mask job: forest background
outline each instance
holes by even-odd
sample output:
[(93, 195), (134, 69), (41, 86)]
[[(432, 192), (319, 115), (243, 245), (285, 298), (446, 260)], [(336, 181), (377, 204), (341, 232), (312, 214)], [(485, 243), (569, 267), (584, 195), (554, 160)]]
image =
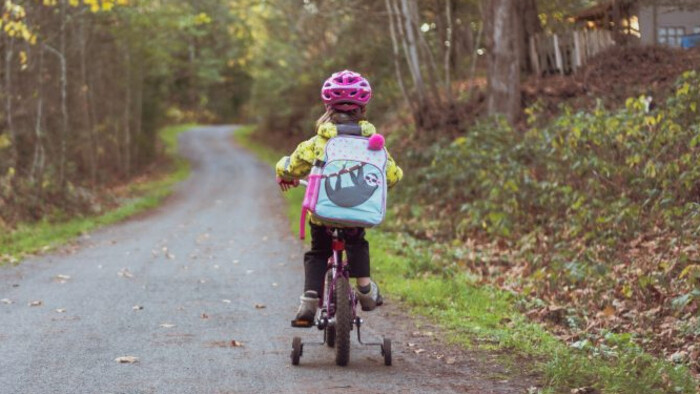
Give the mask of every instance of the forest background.
[[(320, 83), (333, 71), (348, 68), (368, 76), (376, 93), (368, 115), (385, 135), (407, 178), (392, 196), (392, 220), (385, 230), (402, 234), (402, 249), (412, 258), (411, 275), (449, 276), (467, 271), (477, 283), (496, 287), (518, 296), (519, 307), (530, 319), (541, 321), (573, 347), (608, 357), (623, 346), (638, 348), (699, 373), (700, 252), (696, 241), (700, 235), (700, 58), (696, 52), (656, 47), (622, 47), (593, 59), (584, 70), (569, 76), (532, 76), (527, 43), (533, 34), (571, 29), (571, 15), (599, 2), (582, 0), (432, 0), (288, 0), (7, 0), (1, 5), (0, 36), (0, 230), (8, 233), (35, 222), (54, 222), (102, 213), (128, 200), (127, 185), (158, 176), (167, 168), (156, 130), (165, 125), (191, 122), (255, 123), (257, 141), (286, 150), (313, 134), (313, 124), (323, 111), (318, 99)], [(694, 9), (697, 1), (641, 1), (651, 6), (669, 3)], [(645, 96), (653, 94), (657, 109), (645, 113)], [(614, 32), (621, 21), (610, 20)]]

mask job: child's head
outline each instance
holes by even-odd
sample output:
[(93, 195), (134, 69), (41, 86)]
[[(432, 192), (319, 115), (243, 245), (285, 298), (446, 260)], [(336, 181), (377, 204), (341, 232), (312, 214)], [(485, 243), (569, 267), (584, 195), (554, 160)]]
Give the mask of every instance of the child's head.
[(359, 107), (365, 107), (371, 99), (372, 95), (372, 90), (368, 81), (361, 74), (348, 70), (344, 70), (333, 74), (324, 82), (321, 94), (322, 99), (327, 108), (331, 107), (341, 111), (349, 111)]
[(326, 108), (326, 113), (317, 121), (317, 125), (330, 121), (334, 123), (338, 123), (357, 122), (364, 119), (365, 109), (372, 96), (372, 90), (368, 81), (361, 74), (348, 70), (344, 70), (335, 73), (324, 82), (322, 89), (321, 96)]

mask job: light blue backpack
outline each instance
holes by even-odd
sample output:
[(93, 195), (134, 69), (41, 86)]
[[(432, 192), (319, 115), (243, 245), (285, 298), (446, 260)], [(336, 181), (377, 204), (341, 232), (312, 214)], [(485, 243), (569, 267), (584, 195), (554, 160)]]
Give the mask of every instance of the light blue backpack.
[(386, 169), (388, 157), (381, 136), (377, 135), (370, 139), (361, 136), (360, 126), (355, 124), (337, 125), (339, 135), (326, 142), (324, 161), (315, 163), (309, 178), (303, 206), (301, 238), (304, 237), (305, 214), (307, 210), (326, 223), (334, 225), (358, 227), (374, 227), (384, 220), (387, 194)]

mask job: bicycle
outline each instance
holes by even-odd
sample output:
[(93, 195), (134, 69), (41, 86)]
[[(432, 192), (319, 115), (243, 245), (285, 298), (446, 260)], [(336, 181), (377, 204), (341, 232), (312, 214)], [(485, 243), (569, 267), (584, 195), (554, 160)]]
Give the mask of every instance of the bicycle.
[[(379, 346), (386, 366), (392, 365), (391, 339), (384, 337), (382, 343), (363, 343), (361, 337), (361, 327), (364, 321), (356, 314), (356, 308), (358, 301), (354, 292), (350, 285), (350, 276), (349, 265), (343, 257), (345, 249), (345, 228), (330, 228), (332, 239), (333, 254), (329, 259), (323, 287), (323, 296), (319, 300), (319, 308), (313, 323), (305, 325), (293, 320), (291, 326), (309, 328), (314, 326), (324, 331), (323, 342), (310, 344), (327, 346), (335, 349), (335, 363), (340, 366), (345, 366), (349, 363), (350, 347), (350, 336), (353, 327), (357, 327), (357, 342), (365, 346)], [(304, 346), (300, 337), (294, 336), (292, 343), (291, 361), (293, 365), (298, 365), (303, 354)], [(299, 184), (306, 186), (307, 182), (303, 181)]]

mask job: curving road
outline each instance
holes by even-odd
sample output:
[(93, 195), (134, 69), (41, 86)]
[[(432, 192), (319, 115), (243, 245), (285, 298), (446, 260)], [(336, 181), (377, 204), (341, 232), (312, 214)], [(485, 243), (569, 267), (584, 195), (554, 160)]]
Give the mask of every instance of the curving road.
[[(193, 162), (193, 174), (162, 207), (117, 225), (102, 229), (53, 254), (32, 258), (15, 267), (0, 267), (0, 393), (143, 393), (356, 392), (360, 393), (387, 392), (524, 392), (532, 378), (503, 379), (513, 373), (490, 360), (488, 354), (464, 353), (440, 342), (424, 326), (419, 329), (391, 300), (377, 312), (365, 313), (364, 339), (378, 338), (388, 332), (394, 339), (394, 367), (384, 367), (378, 348), (361, 348), (354, 340), (349, 367), (335, 367), (332, 349), (307, 346), (299, 367), (290, 366), (291, 337), (301, 334), (305, 342), (321, 340), (320, 331), (289, 328), (302, 286), (302, 245), (291, 236), (281, 199), (269, 168), (230, 143), (232, 127), (195, 128), (181, 136), (182, 153)], [(116, 357), (137, 356), (137, 363), (117, 363)]]

